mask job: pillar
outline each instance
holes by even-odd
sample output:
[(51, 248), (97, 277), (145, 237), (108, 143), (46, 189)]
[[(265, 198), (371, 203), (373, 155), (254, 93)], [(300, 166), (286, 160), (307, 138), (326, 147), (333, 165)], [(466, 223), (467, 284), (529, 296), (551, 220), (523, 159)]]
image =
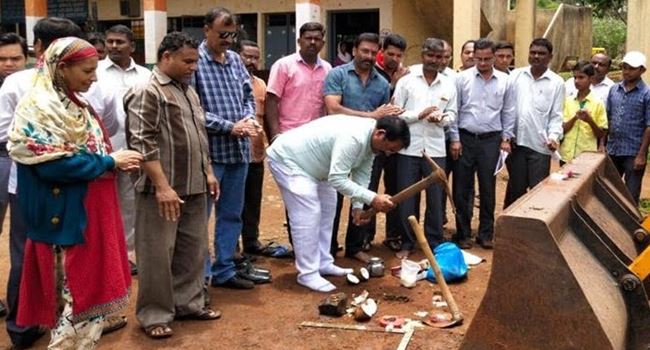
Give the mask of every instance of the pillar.
[(321, 22), (321, 9), (320, 0), (295, 0), (296, 24), (295, 30), (296, 34), (296, 38), (299, 38), (299, 28), (304, 24), (308, 22)]
[(480, 38), (481, 8), (481, 0), (454, 0), (453, 5), (453, 52), (452, 56), (453, 62), (453, 67), (460, 67), (461, 65), (460, 57), (462, 44), (468, 40), (475, 40)]
[(146, 66), (153, 66), (157, 61), (157, 50), (160, 43), (166, 34), (167, 32), (167, 21), (166, 0), (144, 0), (143, 6), (144, 12), (145, 59)]
[(530, 44), (534, 38), (535, 25), (536, 21), (535, 17), (536, 7), (536, 0), (517, 0), (516, 8), (515, 35), (515, 66), (520, 67), (528, 65), (528, 53)]
[[(647, 29), (647, 19), (650, 18), (650, 3), (646, 0), (628, 0), (627, 38), (626, 45), (626, 51), (639, 51), (645, 54), (650, 63), (650, 34)], [(643, 76), (643, 78), (646, 83), (650, 82), (650, 67), (646, 67), (646, 72)], [(610, 55), (614, 55), (616, 53), (609, 53)]]
[(29, 46), (32, 46), (34, 42), (34, 36), (33, 29), (36, 23), (41, 19), (47, 16), (47, 0), (25, 0), (25, 16), (26, 32), (27, 42)]

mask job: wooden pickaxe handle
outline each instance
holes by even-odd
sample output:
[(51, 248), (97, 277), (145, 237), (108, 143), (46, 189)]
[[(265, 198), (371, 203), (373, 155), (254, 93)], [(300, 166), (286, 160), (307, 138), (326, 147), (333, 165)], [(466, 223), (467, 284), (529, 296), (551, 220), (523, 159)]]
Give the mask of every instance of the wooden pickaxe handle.
[(423, 252), (429, 261), (435, 275), (437, 284), (441, 287), (442, 294), (449, 307), (452, 316), (452, 320), (457, 324), (462, 323), (463, 317), (447, 284), (429, 244), (426, 239), (425, 235), (415, 216), (409, 216), (408, 220), (413, 230), (419, 244)]
[[(432, 166), (432, 173), (414, 184), (413, 184), (391, 197), (391, 201), (396, 205), (413, 196), (419, 193), (434, 183), (441, 183), (450, 199), (453, 212), (455, 213), (456, 210), (453, 201), (446, 176), (445, 171), (441, 168), (429, 157), (423, 152), (423, 158)], [(377, 214), (377, 211), (373, 207), (361, 213), (361, 219), (367, 219)]]

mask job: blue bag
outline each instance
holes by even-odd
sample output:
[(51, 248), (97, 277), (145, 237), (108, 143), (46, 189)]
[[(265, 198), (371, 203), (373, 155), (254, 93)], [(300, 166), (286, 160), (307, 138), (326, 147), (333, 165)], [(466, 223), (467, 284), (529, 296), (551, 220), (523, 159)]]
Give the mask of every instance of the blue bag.
[[(467, 276), (468, 267), (465, 261), (460, 248), (455, 243), (447, 242), (439, 245), (435, 248), (434, 253), (437, 262), (441, 270), (446, 282), (451, 282), (463, 279)], [(436, 283), (435, 275), (431, 267), (428, 268), (426, 278), (430, 281)]]

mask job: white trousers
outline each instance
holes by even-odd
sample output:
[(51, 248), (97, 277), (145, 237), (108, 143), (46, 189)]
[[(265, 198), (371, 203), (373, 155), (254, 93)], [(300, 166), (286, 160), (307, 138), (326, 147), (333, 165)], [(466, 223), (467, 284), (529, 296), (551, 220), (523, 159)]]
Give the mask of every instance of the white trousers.
[(293, 173), (291, 169), (269, 158), (268, 162), (270, 170), (279, 187), (289, 218), (299, 282), (307, 282), (311, 279), (319, 276), (319, 269), (331, 266), (335, 260), (330, 253), (333, 223), (336, 207), (336, 190), (326, 181), (316, 181), (304, 175)]

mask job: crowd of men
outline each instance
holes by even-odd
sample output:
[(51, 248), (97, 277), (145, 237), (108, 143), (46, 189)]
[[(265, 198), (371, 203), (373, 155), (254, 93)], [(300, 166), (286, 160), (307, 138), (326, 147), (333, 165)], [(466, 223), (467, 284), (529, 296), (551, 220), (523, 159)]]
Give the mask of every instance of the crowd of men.
[[(566, 163), (583, 151), (604, 151), (611, 157), (634, 198), (638, 203), (650, 139), (650, 90), (641, 78), (646, 68), (645, 55), (629, 51), (622, 60), (623, 81), (614, 84), (607, 76), (612, 60), (604, 53), (595, 54), (589, 62), (580, 62), (567, 83), (549, 68), (554, 46), (542, 37), (530, 42), (528, 66), (512, 69), (513, 45), (482, 38), (465, 42), (460, 53), (461, 64), (456, 71), (448, 66), (452, 55), (450, 43), (433, 37), (412, 45), (420, 46), (419, 64), (408, 67), (404, 62), (408, 42), (398, 34), (361, 33), (354, 42), (351, 61), (333, 68), (320, 54), (325, 42), (325, 26), (311, 21), (299, 27), (298, 51), (273, 63), (267, 84), (258, 77), (260, 51), (256, 42), (238, 39), (237, 17), (225, 8), (214, 8), (205, 15), (204, 40), (200, 43), (183, 33), (169, 33), (158, 49), (158, 62), (152, 71), (133, 62), (134, 32), (121, 24), (88, 39), (104, 57), (97, 69), (97, 80), (84, 97), (102, 118), (115, 150), (126, 146), (145, 156), (140, 173), (118, 177), (119, 196), (133, 274), (139, 273), (136, 316), (146, 334), (156, 339), (173, 335), (169, 325), (178, 313), (191, 313), (205, 320), (217, 319), (221, 312), (207, 308), (206, 281), (213, 286), (247, 290), (271, 281), (270, 271), (253, 265), (237, 248), (242, 235), (241, 252), (253, 254), (276, 254), (258, 240), (265, 158), (284, 200), (290, 240), (294, 249), (298, 283), (314, 291), (328, 292), (337, 288), (324, 276), (348, 274), (351, 270), (334, 264), (338, 249), (339, 224), (344, 195), (352, 198), (344, 243), (345, 256), (367, 262), (376, 229), (375, 220), (364, 216), (364, 208), (388, 213), (384, 244), (405, 259), (415, 248), (415, 239), (406, 217), (420, 214), (419, 194), (395, 206), (390, 197), (432, 173), (424, 154), (453, 176), (453, 198), (456, 208), (454, 242), (466, 250), (477, 244), (486, 250), (494, 246), (495, 166), (504, 153), (509, 176), (503, 207), (510, 205), (550, 174), (551, 159), (557, 154)], [(18, 99), (29, 87), (31, 70), (24, 70), (27, 56), (26, 41), (14, 33), (0, 34), (0, 143), (0, 224), (8, 205), (14, 207), (17, 196), (6, 146), (7, 131)], [(7, 329), (15, 346), (27, 347), (41, 334), (38, 329), (16, 326), (15, 319), (26, 227), (18, 215), (11, 215), (10, 235), (11, 269), (7, 291)], [(425, 189), (424, 233), (432, 248), (445, 241), (446, 196), (440, 184)], [(61, 18), (44, 18), (34, 27), (34, 50), (37, 57), (57, 38), (84, 35), (74, 23)], [(208, 247), (207, 222), (212, 209), (216, 217), (212, 260)], [(476, 195), (479, 199), (479, 224), (473, 241), (471, 223)], [(122, 316), (104, 326), (110, 329), (120, 327)], [(385, 194), (377, 194), (382, 172)]]

